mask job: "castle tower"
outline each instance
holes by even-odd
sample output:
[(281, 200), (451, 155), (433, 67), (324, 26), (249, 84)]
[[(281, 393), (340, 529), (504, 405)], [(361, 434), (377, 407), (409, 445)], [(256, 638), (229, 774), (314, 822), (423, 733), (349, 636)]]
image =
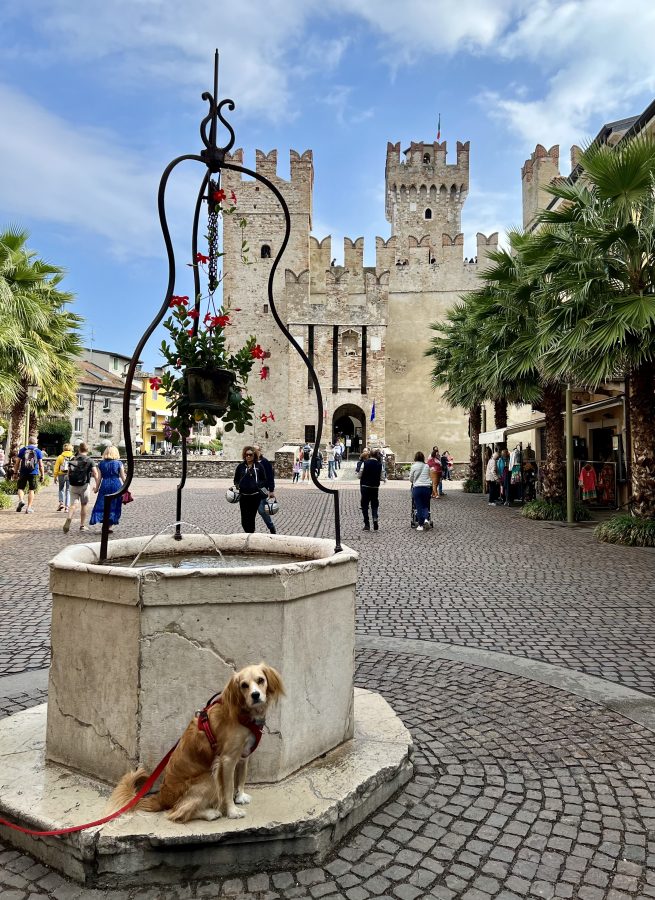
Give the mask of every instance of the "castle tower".
[(400, 143), (388, 143), (385, 176), (386, 198), (386, 218), (391, 223), (392, 235), (398, 236), (398, 249), (406, 252), (410, 235), (419, 239), (428, 234), (430, 246), (437, 248), (442, 247), (442, 235), (447, 233), (453, 241), (461, 231), (461, 212), (469, 189), (469, 143), (457, 142), (457, 161), (453, 164), (446, 163), (447, 145), (446, 141), (433, 143), (413, 142), (404, 152), (405, 160), (400, 160)]
[[(270, 310), (267, 287), (271, 268), (284, 237), (284, 217), (279, 203), (270, 190), (256, 180), (243, 178), (237, 173), (224, 169), (222, 186), (229, 193), (233, 189), (237, 197), (237, 213), (224, 221), (223, 293), (225, 305), (240, 310), (233, 315), (233, 323), (228, 332), (228, 341), (231, 346), (242, 346), (250, 335), (254, 335), (263, 349), (270, 352), (270, 357), (255, 365), (247, 385), (255, 403), (254, 427), (240, 436), (231, 431), (224, 436), (225, 454), (235, 459), (246, 442), (258, 441), (267, 453), (281, 446), (288, 430), (288, 374), (293, 353), (295, 369), (300, 361), (277, 326)], [(291, 234), (284, 256), (277, 270), (273, 289), (276, 308), (283, 321), (287, 321), (285, 282), (285, 267), (302, 273), (310, 267), (309, 240), (312, 212), (313, 158), (311, 149), (301, 154), (290, 150), (290, 180), (277, 175), (277, 150), (266, 153), (256, 150), (256, 171), (270, 180), (284, 196), (289, 208), (291, 220)], [(242, 236), (249, 245), (247, 266), (240, 261)], [(243, 151), (238, 148), (228, 160), (243, 165)], [(268, 369), (268, 378), (262, 380), (259, 374), (263, 365)], [(239, 224), (241, 217), (247, 221), (243, 236)], [(262, 423), (262, 413), (268, 416), (271, 411), (275, 416)]]
[(528, 230), (538, 212), (546, 208), (553, 198), (545, 189), (555, 178), (559, 177), (559, 145), (554, 145), (548, 151), (543, 145), (538, 144), (528, 160), (523, 165), (521, 175), (522, 180), (523, 226)]

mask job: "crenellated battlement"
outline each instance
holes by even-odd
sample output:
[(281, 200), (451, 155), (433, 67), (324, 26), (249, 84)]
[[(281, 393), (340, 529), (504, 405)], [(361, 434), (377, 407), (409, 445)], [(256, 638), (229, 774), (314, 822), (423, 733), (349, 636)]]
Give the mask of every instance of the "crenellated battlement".
[(537, 144), (534, 151), (524, 164), (521, 171), (523, 208), (523, 226), (528, 228), (539, 211), (546, 207), (551, 198), (546, 190), (547, 186), (560, 176), (559, 167), (559, 160), (560, 150), (559, 145), (553, 145), (548, 151), (542, 144)]
[[(289, 150), (290, 170), (290, 179), (285, 179), (278, 175), (277, 167), (278, 163), (278, 152), (276, 148), (267, 153), (259, 149), (255, 149), (255, 171), (271, 180), (285, 184), (292, 184), (300, 179), (305, 180), (309, 177), (311, 185), (313, 181), (313, 151), (309, 149), (301, 153), (293, 149)], [(230, 154), (226, 154), (226, 161), (235, 163), (239, 165), (244, 165), (244, 153), (243, 148), (237, 148)], [(229, 177), (237, 177), (236, 173), (229, 173)], [(225, 170), (227, 175), (230, 170)]]
[(559, 160), (560, 150), (559, 145), (553, 145), (548, 151), (542, 144), (537, 144), (535, 150), (531, 155), (524, 163), (521, 172), (522, 179), (531, 181), (535, 174), (541, 168), (544, 163), (549, 163), (557, 169), (557, 174), (559, 174)]

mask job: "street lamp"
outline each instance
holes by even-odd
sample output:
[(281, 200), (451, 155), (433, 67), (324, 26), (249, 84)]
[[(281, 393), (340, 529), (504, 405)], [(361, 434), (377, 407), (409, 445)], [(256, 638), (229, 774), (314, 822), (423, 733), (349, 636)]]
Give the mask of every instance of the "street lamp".
[(40, 389), (38, 384), (30, 382), (26, 389), (27, 393), (25, 415), (25, 440), (24, 445), (26, 446), (29, 444), (30, 402), (36, 400)]

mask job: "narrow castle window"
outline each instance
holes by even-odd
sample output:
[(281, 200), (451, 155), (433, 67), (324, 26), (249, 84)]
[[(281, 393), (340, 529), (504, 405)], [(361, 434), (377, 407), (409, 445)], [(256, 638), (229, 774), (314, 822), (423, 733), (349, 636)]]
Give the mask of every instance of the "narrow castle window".
[(271, 247), (265, 243), (261, 248), (261, 259), (271, 259)]
[(425, 153), (423, 157), (423, 163), (425, 164), (429, 164), (431, 160), (430, 154), (429, 153)]
[(425, 211), (425, 219), (428, 220), (432, 218), (432, 210), (429, 208), (428, 207)]

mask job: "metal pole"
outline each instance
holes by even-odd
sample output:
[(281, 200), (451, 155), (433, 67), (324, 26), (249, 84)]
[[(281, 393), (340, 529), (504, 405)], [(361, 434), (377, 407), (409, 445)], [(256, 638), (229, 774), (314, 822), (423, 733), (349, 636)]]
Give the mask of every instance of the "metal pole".
[(29, 446), (29, 434), (30, 408), (30, 404), (29, 387), (26, 401), (25, 414), (25, 426), (24, 431), (25, 435), (24, 446)]
[(573, 441), (573, 416), (572, 393), (571, 385), (567, 383), (566, 392), (565, 410), (566, 426), (566, 481), (567, 487), (566, 491), (567, 505), (567, 524), (571, 525), (575, 523), (574, 506), (574, 464)]

